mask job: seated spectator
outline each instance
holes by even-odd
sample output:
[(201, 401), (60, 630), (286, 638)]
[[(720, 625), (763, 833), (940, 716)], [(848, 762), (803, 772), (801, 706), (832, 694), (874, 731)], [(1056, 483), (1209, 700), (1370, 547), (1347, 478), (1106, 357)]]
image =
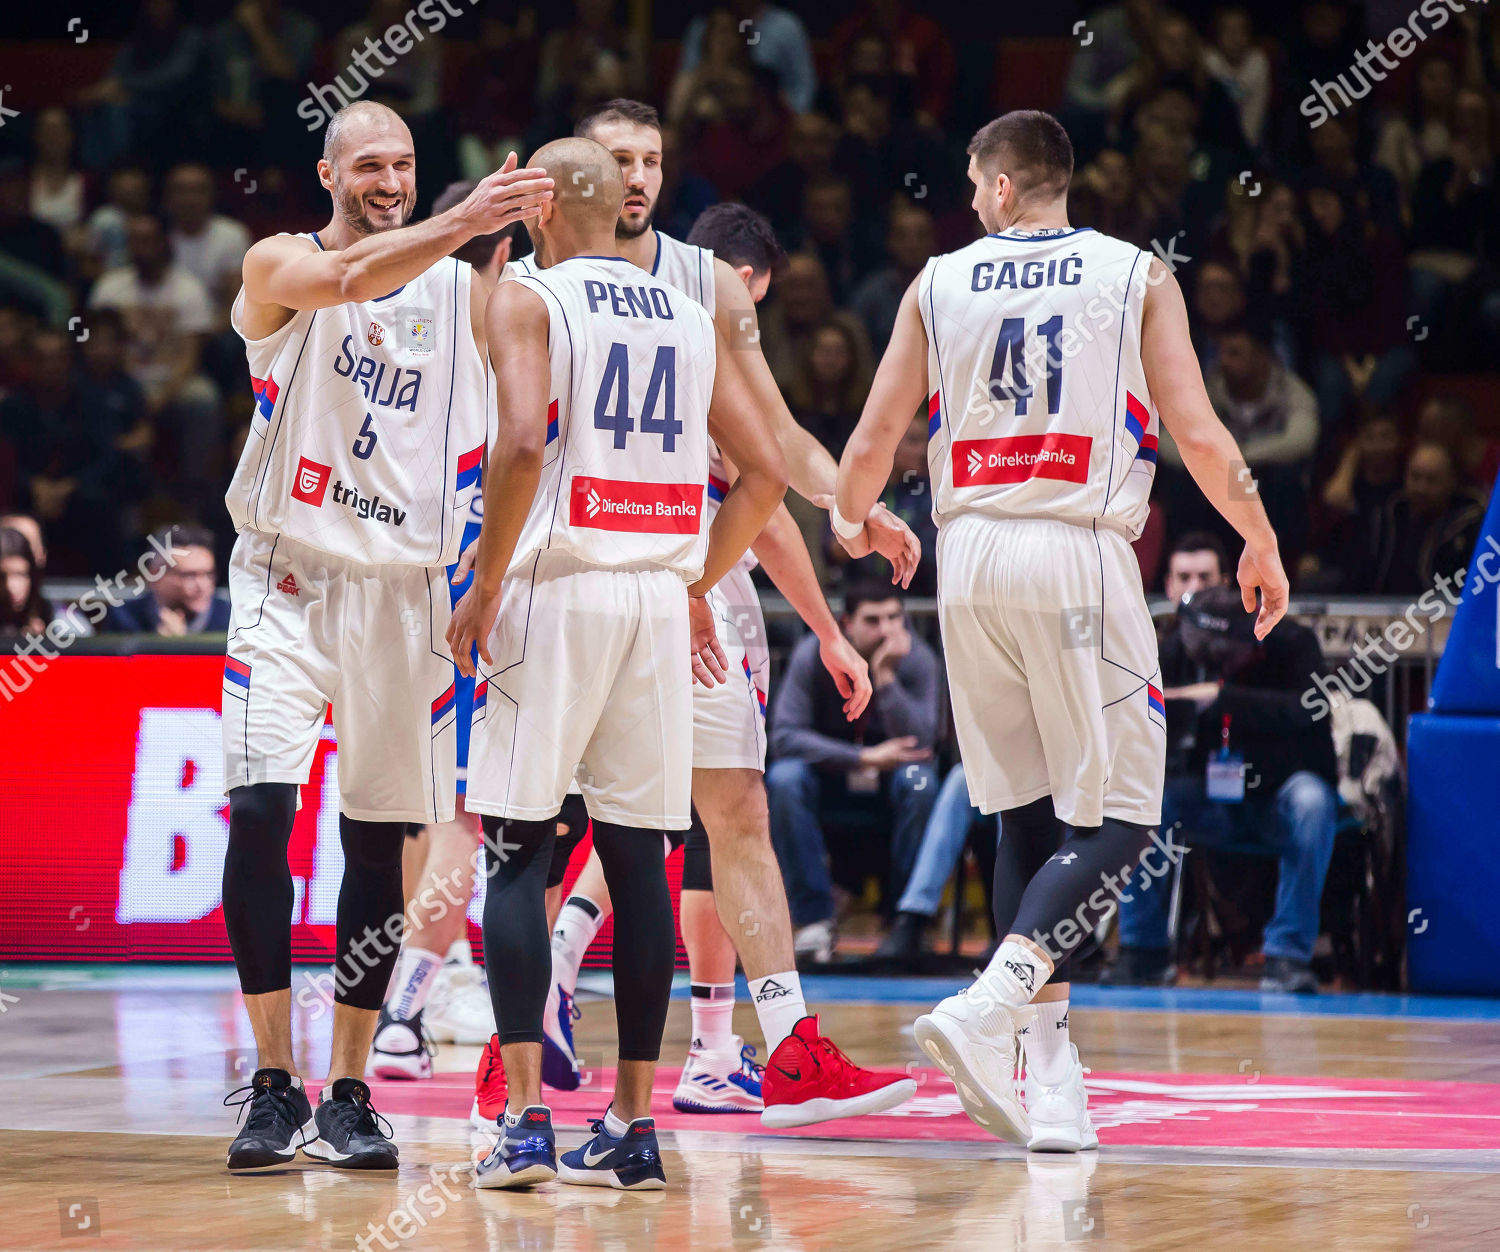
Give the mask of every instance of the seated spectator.
[(1354, 573), (1350, 590), (1381, 595), (1417, 596), (1435, 586), (1440, 578), (1462, 577), (1474, 549), (1485, 512), (1485, 500), (1461, 484), (1451, 451), (1439, 443), (1419, 442), (1408, 455), (1402, 489), (1391, 495), (1378, 515), (1363, 562)]
[(118, 309), (125, 321), (131, 372), (144, 391), (154, 424), (175, 436), (174, 483), (187, 504), (201, 517), (218, 516), (224, 431), (217, 388), (201, 371), (204, 338), (215, 328), (210, 294), (196, 277), (173, 261), (163, 223), (153, 215), (139, 214), (129, 220), (130, 265), (104, 273), (91, 294), (90, 307)]
[(67, 260), (61, 235), (54, 227), (33, 217), (30, 209), (31, 185), (26, 166), (17, 159), (0, 160), (0, 298), (19, 303), (29, 310), (43, 315), (52, 324), (62, 324), (72, 303), (70, 293), (66, 286)]
[(785, 397), (790, 409), (802, 424), (812, 431), (834, 456), (840, 455), (844, 443), (858, 421), (873, 376), (863, 356), (863, 344), (851, 334), (846, 321), (829, 320), (816, 328), (808, 340), (799, 345), (795, 369), (786, 387)]
[[(1306, 534), (1306, 486), (1319, 436), (1318, 405), (1312, 389), (1274, 357), (1267, 326), (1247, 318), (1221, 333), (1218, 363), (1205, 377), (1208, 396), (1217, 414), (1237, 440), (1247, 468), (1245, 490), (1258, 490), (1286, 553), (1299, 553)], [(1190, 527), (1221, 531), (1222, 525), (1196, 492), (1180, 492), (1176, 529)], [(1161, 434), (1160, 464), (1170, 472), (1181, 472), (1182, 460), (1168, 431)]]
[(1306, 313), (1320, 418), (1325, 430), (1338, 428), (1358, 401), (1382, 408), (1393, 405), (1417, 366), (1416, 352), (1405, 329), (1406, 305), (1404, 286), (1392, 261), (1401, 256), (1400, 239), (1381, 229), (1364, 213), (1356, 188), (1317, 177), (1307, 187), (1307, 251), (1303, 267)]
[(1257, 45), (1250, 13), (1246, 8), (1236, 5), (1219, 8), (1215, 13), (1213, 45), (1204, 52), (1204, 67), (1227, 91), (1236, 109), (1245, 143), (1254, 150), (1260, 147), (1271, 96), (1272, 74), (1269, 56)]
[(801, 20), (788, 10), (756, 0), (732, 0), (728, 5), (706, 16), (694, 17), (683, 38), (681, 72), (692, 73), (705, 58), (709, 26), (720, 20), (718, 13), (727, 14), (729, 28), (748, 51), (753, 64), (771, 71), (775, 76), (786, 105), (793, 113), (803, 113), (812, 108), (817, 88), (811, 45)]
[(1120, 111), (1126, 120), (1134, 110), (1164, 90), (1183, 93), (1194, 104), (1198, 118), (1194, 132), (1203, 145), (1235, 153), (1246, 147), (1239, 114), (1224, 83), (1211, 73), (1198, 32), (1189, 19), (1169, 10), (1162, 12), (1153, 25), (1145, 53), (1126, 75), (1129, 82)]
[[(794, 239), (808, 183), (832, 168), (839, 130), (829, 118), (820, 113), (807, 113), (794, 116), (787, 130), (784, 158), (746, 189), (745, 200), (768, 217), (784, 245)], [(673, 164), (668, 160), (664, 167), (669, 173)]]
[(859, 276), (868, 272), (871, 256), (859, 240), (864, 228), (855, 222), (853, 193), (848, 180), (832, 175), (826, 175), (810, 181), (805, 191), (802, 217), (796, 239), (798, 250), (815, 254), (822, 265), (834, 303), (844, 305)]
[(1086, 18), (1088, 38), (1074, 51), (1064, 90), (1065, 111), (1062, 117), (1077, 146), (1087, 153), (1096, 149), (1103, 141), (1107, 120), (1122, 100), (1132, 83), (1131, 72), (1152, 40), (1152, 31), (1163, 8), (1159, 0), (1125, 0), (1094, 9)]
[(1447, 157), (1453, 129), (1458, 80), (1454, 63), (1442, 52), (1432, 52), (1417, 64), (1409, 79), (1410, 103), (1407, 109), (1389, 114), (1379, 125), (1371, 159), (1373, 165), (1388, 172), (1396, 181), (1403, 205), (1407, 204), (1420, 174), (1426, 163)]
[(1405, 230), (1405, 211), (1404, 198), (1397, 183), (1388, 170), (1373, 165), (1361, 164), (1356, 153), (1356, 133), (1353, 120), (1342, 115), (1335, 115), (1308, 133), (1308, 140), (1314, 162), (1314, 173), (1322, 177), (1358, 187), (1363, 209), (1381, 229), (1399, 234)]
[[(1170, 749), (1161, 823), (1175, 842), (1196, 849), (1226, 845), (1277, 855), (1280, 862), (1275, 907), (1264, 934), (1262, 991), (1309, 993), (1318, 989), (1310, 961), (1320, 926), (1320, 902), (1336, 834), (1337, 772), (1331, 720), (1314, 718), (1300, 698), (1324, 661), (1313, 631), (1286, 619), (1261, 643), (1253, 638), (1254, 615), (1243, 611), (1238, 588), (1226, 585), (1200, 591), (1182, 603), (1175, 628), (1162, 641), (1159, 654)], [(1171, 982), (1166, 882), (1151, 890), (1125, 891), (1120, 900), (1120, 948), (1107, 980), (1122, 983)]]
[(1500, 439), (1480, 433), (1472, 410), (1463, 400), (1453, 396), (1438, 395), (1428, 399), (1419, 410), (1417, 432), (1419, 441), (1440, 443), (1448, 449), (1466, 485), (1487, 498), (1500, 470)]
[(1099, 152), (1093, 161), (1081, 167), (1069, 188), (1068, 218), (1075, 226), (1089, 226), (1101, 232), (1147, 247), (1150, 237), (1145, 218), (1136, 194), (1135, 180), (1130, 158), (1113, 147)]
[(574, 0), (574, 21), (553, 31), (543, 41), (537, 69), (536, 94), (544, 109), (565, 107), (574, 100), (591, 92), (591, 85), (602, 72), (616, 76), (619, 88), (613, 94), (636, 98), (646, 90), (649, 59), (648, 48), (638, 32), (617, 19), (617, 0)]
[(783, 392), (793, 384), (804, 348), (819, 327), (830, 321), (837, 322), (845, 327), (852, 342), (858, 345), (857, 354), (860, 372), (873, 378), (874, 366), (873, 357), (862, 323), (848, 311), (836, 308), (830, 294), (826, 273), (818, 256), (805, 253), (791, 253), (779, 275), (760, 315), (761, 344), (767, 363)]
[(230, 308), (242, 283), (242, 264), (252, 239), (244, 225), (235, 219), (215, 212), (213, 175), (207, 167), (199, 164), (181, 164), (169, 172), (165, 181), (162, 208), (170, 230), (168, 235), (173, 262), (196, 278), (208, 293), (219, 327), (227, 329)]
[(107, 184), (107, 201), (94, 210), (87, 220), (84, 241), (85, 274), (92, 279), (100, 273), (129, 265), (128, 222), (133, 217), (150, 211), (152, 184), (150, 173), (135, 164), (125, 163), (111, 172)]
[(0, 527), (0, 635), (40, 635), (54, 618), (53, 608), (41, 593), (41, 576), (35, 554), (27, 536), (20, 531), (9, 527)]
[(1183, 534), (1172, 545), (1169, 551), (1163, 589), (1166, 598), (1175, 605), (1181, 602), (1185, 597), (1229, 581), (1228, 557), (1224, 546), (1216, 536), (1207, 532), (1197, 531)]
[(185, 18), (178, 0), (150, 0), (140, 5), (133, 32), (120, 47), (107, 76), (81, 93), (80, 101), (91, 110), (84, 119), (84, 162), (88, 168), (106, 167), (126, 152), (150, 143), (180, 143), (199, 105), (194, 98), (204, 50), (204, 38), (198, 26)]
[(952, 99), (957, 67), (952, 47), (939, 22), (918, 12), (905, 0), (867, 0), (835, 29), (828, 50), (842, 77), (859, 72), (852, 53), (857, 41), (869, 38), (879, 39), (890, 51), (891, 70), (904, 81), (906, 96), (910, 97), (914, 120), (921, 126), (934, 127), (946, 120)]
[(886, 238), (887, 265), (864, 278), (854, 290), (849, 307), (864, 323), (875, 353), (883, 353), (894, 325), (897, 310), (905, 291), (937, 249), (932, 215), (927, 209), (900, 198), (893, 202)]
[(57, 230), (71, 250), (76, 248), (85, 213), (86, 193), (85, 178), (74, 162), (74, 131), (68, 111), (60, 106), (42, 109), (37, 116), (32, 136), (34, 155), (31, 170), (30, 208), (32, 217), (51, 226)]
[(869, 663), (874, 692), (866, 711), (853, 724), (845, 719), (843, 698), (819, 659), (819, 641), (811, 635), (794, 647), (779, 687), (770, 727), (771, 764), (766, 776), (772, 834), (786, 884), (798, 955), (823, 963), (830, 959), (836, 942), (836, 913), (823, 829), (828, 820), (854, 825), (887, 841), (890, 849), (889, 901), (897, 900), (904, 888), (939, 788), (931, 759), (938, 724), (940, 667), (934, 651), (909, 629), (899, 592), (887, 584), (854, 586), (846, 595), (841, 627), (853, 646)]
[(1373, 410), (1364, 417), (1322, 490), (1321, 501), (1325, 514), (1324, 533), (1314, 550), (1306, 554), (1298, 565), (1298, 581), (1308, 592), (1348, 591), (1389, 499), (1402, 486), (1404, 466), (1402, 434), (1395, 416), (1387, 411)]
[(1226, 329), (1237, 325), (1245, 316), (1247, 305), (1245, 289), (1239, 274), (1229, 262), (1206, 259), (1198, 266), (1193, 288), (1192, 325), (1193, 340), (1203, 372), (1211, 371), (1217, 365), (1219, 336)]
[(0, 516), (0, 529), (13, 529), (25, 536), (31, 549), (36, 567), (40, 572), (39, 577), (44, 575), (47, 568), (48, 558), (42, 527), (34, 517), (21, 513), (10, 513)]
[(926, 934), (937, 915), (944, 888), (959, 864), (975, 825), (987, 822), (986, 839), (999, 838), (999, 823), (997, 815), (985, 816), (972, 804), (962, 763), (953, 767), (943, 781), (923, 835), (908, 883), (900, 898), (890, 926), (875, 955), (901, 966), (918, 966), (927, 948)]
[[(168, 637), (227, 631), (230, 619), (230, 600), (217, 595), (213, 535), (207, 529), (191, 526), (173, 526), (158, 532), (148, 563), (150, 586), (136, 597), (110, 609), (100, 627), (103, 632), (153, 634)], [(169, 562), (158, 554), (167, 549), (173, 555)]]
[(310, 158), (322, 139), (309, 131), (297, 113), (298, 99), (309, 81), (318, 39), (318, 28), (310, 18), (282, 0), (241, 0), (213, 30), (208, 45), (207, 81), (211, 87), (211, 105), (215, 119), (214, 141), (224, 162), (262, 168), (296, 164), (300, 156)]

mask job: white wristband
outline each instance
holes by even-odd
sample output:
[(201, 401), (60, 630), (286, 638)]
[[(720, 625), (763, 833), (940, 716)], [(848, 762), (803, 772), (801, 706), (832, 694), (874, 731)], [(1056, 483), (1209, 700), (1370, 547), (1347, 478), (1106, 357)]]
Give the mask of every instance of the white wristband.
[(842, 515), (835, 500), (830, 509), (830, 523), (835, 534), (841, 539), (852, 540), (864, 531), (864, 522), (855, 523), (851, 522)]

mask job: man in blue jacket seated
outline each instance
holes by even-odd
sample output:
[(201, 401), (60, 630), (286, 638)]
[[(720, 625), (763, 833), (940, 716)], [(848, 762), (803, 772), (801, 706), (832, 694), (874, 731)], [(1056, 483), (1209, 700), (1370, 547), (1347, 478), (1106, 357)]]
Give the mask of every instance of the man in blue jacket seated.
[(873, 695), (863, 715), (853, 723), (845, 720), (843, 698), (819, 660), (819, 640), (810, 634), (793, 649), (780, 684), (768, 741), (772, 760), (766, 775), (772, 836), (786, 884), (798, 957), (819, 964), (830, 960), (836, 940), (835, 909), (822, 824), (835, 815), (841, 825), (863, 827), (889, 841), (891, 870), (887, 898), (892, 907), (905, 886), (939, 789), (932, 758), (939, 717), (940, 665), (932, 648), (910, 630), (899, 590), (887, 583), (867, 582), (850, 587), (840, 623), (846, 637), (869, 664)]
[[(230, 618), (230, 603), (216, 594), (216, 568), (212, 533), (202, 527), (179, 525), (166, 528), (152, 536), (152, 554), (142, 564), (150, 585), (139, 595), (110, 609), (99, 629), (106, 632), (152, 634), (168, 637), (227, 631)], [(283, 594), (296, 594), (295, 589), (277, 588)], [(161, 554), (171, 552), (170, 560)]]

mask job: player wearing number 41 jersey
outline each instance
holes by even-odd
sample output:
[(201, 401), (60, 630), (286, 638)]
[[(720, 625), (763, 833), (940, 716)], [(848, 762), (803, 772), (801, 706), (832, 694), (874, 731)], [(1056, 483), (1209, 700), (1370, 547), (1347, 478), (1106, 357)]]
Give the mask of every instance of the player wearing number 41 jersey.
[[(472, 587), (457, 606), (447, 637), (460, 670), (472, 672), (471, 647), (478, 646), (486, 712), (472, 732), (466, 805), (483, 816), (488, 879), (483, 922), (486, 961), (508, 1091), (499, 1144), (475, 1170), (481, 1187), (523, 1186), (560, 1172), (564, 1181), (634, 1190), (665, 1183), (651, 1117), (652, 1086), (670, 994), (676, 947), (661, 832), (689, 826), (693, 682), (725, 679), (704, 594), (738, 561), (782, 499), (786, 483), (781, 455), (733, 371), (716, 371), (715, 327), (701, 306), (617, 256), (613, 229), (626, 191), (610, 152), (587, 138), (548, 143), (532, 160), (551, 174), (559, 192), (527, 228), (552, 264), (544, 272), (501, 281), (486, 310), (499, 411)], [(558, 814), (576, 772), (592, 823), (594, 844), (616, 903), (614, 971), (619, 1064), (615, 1094), (592, 1143), (556, 1161), (548, 1133), (522, 1134), (525, 1127), (550, 1125), (541, 1097), (543, 1017), (552, 975), (545, 894)], [(743, 473), (704, 530), (709, 429), (735, 457)]]
[[(230, 822), (223, 880), (224, 917), (259, 1055), (243, 1128), (229, 1150), (229, 1169), (285, 1165), (299, 1150), (342, 1167), (394, 1169), (398, 1155), (362, 1081), (372, 1035), (397, 950), (390, 923), (403, 915), (401, 860), (407, 822), (452, 820), (454, 799), (453, 679), (442, 645), (448, 606), (443, 566), (456, 555), (461, 520), (478, 477), (484, 442), (483, 290), (449, 252), (473, 236), (498, 230), (550, 200), (550, 182), (510, 160), (457, 207), (417, 226), (406, 227), (415, 202), (415, 158), (406, 124), (385, 106), (362, 102), (341, 110), (328, 124), (317, 174), (333, 200), (330, 223), (308, 236), (280, 235), (260, 241), (247, 254), (232, 323), (245, 342), (256, 395), (255, 418), (226, 501), (236, 527), (222, 721)], [(321, 1102), (312, 1110), (295, 1070), (290, 1027), (290, 930), (295, 895), (286, 855), (300, 786), (305, 783), (330, 703), (339, 737), (340, 836), (346, 865), (339, 893), (332, 1060)]]
[[(1244, 491), (1240, 452), (1209, 406), (1190, 339), (1182, 297), (1169, 271), (1136, 246), (1068, 225), (1066, 203), (1074, 156), (1066, 131), (1048, 114), (1021, 110), (980, 129), (969, 147), (973, 205), (988, 234), (961, 251), (933, 258), (908, 289), (861, 419), (841, 462), (834, 528), (849, 533), (880, 489), (914, 407), (927, 403), (938, 554), (940, 617), (955, 719), (972, 801), (986, 813), (1000, 811), (1002, 831), (993, 892), (997, 933), (1006, 936), (977, 983), (916, 1021), (915, 1039), (953, 1079), (970, 1118), (993, 1133), (1047, 1152), (1096, 1148), (1078, 1056), (1069, 1039), (1067, 956), (1110, 913), (1158, 836), (1166, 729), (1154, 634), (1130, 544), (1145, 522), (1161, 423), (1168, 425), (1198, 486), (1247, 541), (1238, 576), (1247, 611), (1261, 594), (1257, 636), (1263, 638), (1285, 611), (1289, 586), (1260, 500)], [(1018, 1038), (1028, 1063), (1025, 1107), (1013, 1087)]]

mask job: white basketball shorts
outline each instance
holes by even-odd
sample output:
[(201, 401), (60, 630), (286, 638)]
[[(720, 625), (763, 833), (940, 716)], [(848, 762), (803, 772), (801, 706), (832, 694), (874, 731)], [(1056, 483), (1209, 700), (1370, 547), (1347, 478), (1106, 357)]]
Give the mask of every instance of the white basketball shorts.
[(1106, 817), (1152, 826), (1160, 823), (1166, 737), (1155, 630), (1145, 603), (1138, 564), (1123, 534), (1046, 519), (998, 519), (970, 513), (943, 525), (937, 546), (940, 620), (955, 721), (971, 799), (985, 814), (1017, 807), (1051, 794), (1058, 819), (1077, 826), (1096, 826)]
[(222, 718), (226, 789), (266, 782), (305, 784), (330, 702), (338, 744), (338, 776), (342, 813), (356, 820), (428, 822), (453, 821), (455, 804), (454, 667), (444, 638), (451, 611), (444, 569), (402, 565), (367, 565), (347, 561), (282, 536), (246, 531), (237, 537), (228, 571), (232, 606), (223, 689)]
[(693, 717), (686, 586), (680, 574), (660, 568), (617, 569), (586, 565), (566, 553), (543, 551), (528, 570), (505, 581), (500, 613), (488, 644), (494, 665), (482, 664), (471, 733), (466, 806), (468, 811), (520, 820), (548, 820), (558, 813), (575, 777), (592, 819), (655, 830), (687, 829), (690, 819)]
[(747, 568), (738, 564), (709, 592), (708, 601), (713, 613), (718, 637), (727, 657), (727, 681), (710, 688), (698, 684), (693, 687), (693, 767), (697, 769), (741, 768), (764, 772), (767, 745), (766, 728), (770, 657), (765, 625), (757, 593)]

